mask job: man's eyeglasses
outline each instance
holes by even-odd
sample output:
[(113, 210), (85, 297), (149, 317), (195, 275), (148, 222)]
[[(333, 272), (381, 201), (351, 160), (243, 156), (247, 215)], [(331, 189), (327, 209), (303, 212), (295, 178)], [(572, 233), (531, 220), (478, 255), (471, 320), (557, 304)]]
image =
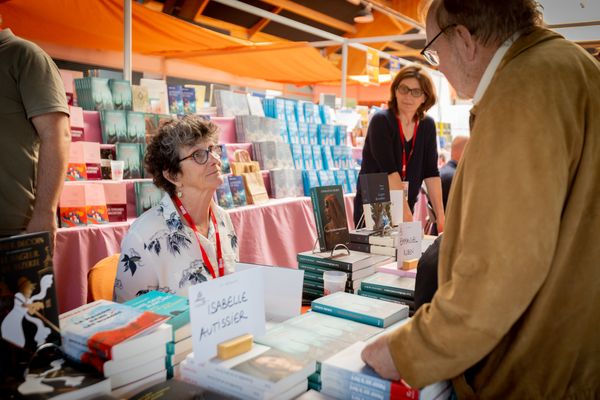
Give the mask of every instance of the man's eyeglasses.
[(405, 85), (401, 84), (400, 83), (397, 90), (398, 90), (400, 94), (405, 95), (409, 93), (414, 97), (416, 98), (421, 97), (424, 93), (423, 89), (417, 88), (412, 89)]
[(178, 161), (181, 162), (191, 158), (199, 165), (203, 165), (207, 162), (209, 158), (209, 154), (212, 153), (220, 157), (221, 157), (222, 153), (222, 148), (219, 144), (215, 146), (210, 146), (206, 149), (199, 149), (194, 152), (190, 155), (183, 158)]
[(457, 24), (451, 24), (442, 29), (423, 49), (420, 53), (430, 64), (434, 66), (438, 66), (440, 62), (439, 63), (439, 58), (438, 54), (436, 50), (430, 49), (430, 47), (439, 36), (443, 34), (446, 30), (457, 26)]

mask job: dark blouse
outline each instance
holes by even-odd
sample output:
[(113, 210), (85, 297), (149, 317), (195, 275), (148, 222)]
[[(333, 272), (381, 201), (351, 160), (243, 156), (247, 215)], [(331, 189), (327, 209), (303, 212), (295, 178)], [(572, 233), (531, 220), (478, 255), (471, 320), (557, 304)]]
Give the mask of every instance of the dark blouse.
[[(362, 154), (362, 162), (359, 176), (364, 174), (385, 172), (389, 174), (397, 172), (401, 175), (403, 150), (397, 118), (391, 110), (382, 110), (373, 115), (370, 121)], [(424, 178), (440, 176), (437, 165), (438, 160), (435, 123), (432, 118), (426, 116), (419, 123), (415, 138), (408, 142), (412, 148), (412, 140), (416, 140), (413, 153), (407, 165), (407, 178), (409, 185), (408, 202), (412, 211)], [(357, 184), (357, 191), (355, 199), (354, 216), (354, 222), (357, 223), (362, 213), (362, 198), (360, 190), (360, 178)]]

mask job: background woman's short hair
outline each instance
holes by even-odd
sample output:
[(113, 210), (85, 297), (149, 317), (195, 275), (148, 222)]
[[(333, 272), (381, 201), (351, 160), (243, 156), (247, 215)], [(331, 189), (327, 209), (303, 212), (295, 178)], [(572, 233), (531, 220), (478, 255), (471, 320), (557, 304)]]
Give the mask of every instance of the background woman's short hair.
[(421, 88), (424, 92), (425, 102), (418, 107), (415, 117), (416, 121), (423, 119), (426, 112), (435, 104), (437, 100), (433, 83), (429, 75), (418, 64), (413, 64), (401, 68), (395, 77), (390, 87), (390, 99), (388, 102), (388, 108), (392, 110), (397, 116), (399, 112), (397, 105), (397, 98), (396, 93), (399, 86), (402, 81), (409, 78), (414, 78), (418, 80)]

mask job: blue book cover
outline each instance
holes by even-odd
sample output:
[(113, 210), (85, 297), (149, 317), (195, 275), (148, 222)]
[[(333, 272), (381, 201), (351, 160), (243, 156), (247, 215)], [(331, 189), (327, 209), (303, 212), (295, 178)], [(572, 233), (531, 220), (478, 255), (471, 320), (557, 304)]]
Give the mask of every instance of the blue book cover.
[(224, 177), (224, 183), (217, 187), (216, 192), (217, 202), (220, 207), (227, 209), (233, 208), (234, 206), (233, 199), (229, 183), (228, 177)]
[(322, 155), (321, 146), (319, 145), (312, 145), (312, 154), (314, 166), (316, 170), (323, 170), (323, 159)]
[(318, 125), (314, 123), (310, 123), (306, 126), (308, 126), (308, 133), (309, 143), (313, 145), (317, 144), (321, 144), (319, 134), (320, 128), (319, 130), (319, 125)]
[(157, 291), (150, 291), (142, 295), (134, 298), (124, 303), (125, 304), (143, 311), (150, 311), (169, 318), (166, 323), (172, 326), (173, 336), (175, 337), (177, 330), (190, 323), (189, 301), (188, 298), (168, 293)]
[(234, 206), (236, 207), (243, 206), (247, 205), (246, 193), (242, 176), (232, 176), (234, 175), (228, 177), (228, 180), (232, 196)]
[(298, 127), (294, 121), (287, 121), (287, 127), (289, 138), (289, 143), (300, 143), (300, 139), (298, 131)]
[(342, 165), (342, 161), (343, 151), (341, 146), (334, 146), (332, 149), (332, 154), (334, 166), (337, 168), (344, 168)]
[(303, 177), (304, 193), (305, 196), (310, 196), (310, 192), (311, 188), (319, 186), (319, 183), (317, 173), (315, 170), (305, 170), (301, 173), (303, 173)]
[(335, 145), (339, 146), (340, 145), (346, 145), (347, 143), (347, 127), (344, 125), (335, 125)]
[(298, 125), (298, 129), (299, 143), (302, 144), (308, 144), (310, 143), (309, 139), (309, 135), (308, 128), (307, 124), (303, 122), (299, 122)]
[(299, 144), (291, 144), (290, 146), (295, 169), (299, 170), (303, 169), (303, 161), (302, 146)]
[(343, 292), (337, 292), (312, 301), (311, 308), (314, 312), (319, 312), (338, 317), (352, 320), (374, 326), (385, 328), (396, 322), (408, 317), (409, 310), (408, 306), (399, 304)]
[(221, 172), (222, 174), (226, 174), (231, 173), (231, 169), (229, 159), (227, 152), (227, 149), (225, 144), (221, 144), (221, 164), (222, 162)]
[(334, 177), (332, 171), (319, 170), (318, 169), (317, 174), (319, 181), (320, 186), (326, 186), (335, 185)]
[(349, 188), (349, 193), (355, 193), (357, 189), (358, 171), (355, 169), (347, 169), (346, 171), (345, 169), (347, 176), (347, 180)]
[(334, 147), (335, 146), (330, 146), (326, 145), (328, 146), (322, 146), (322, 148), (323, 166), (325, 170), (333, 170), (335, 167), (333, 160), (332, 151), (332, 147)]
[(183, 110), (183, 114), (189, 115), (190, 114), (196, 114), (196, 89), (192, 88), (183, 87), (181, 90), (181, 94)]
[(350, 188), (347, 181), (347, 176), (345, 171), (343, 170), (335, 169), (337, 170), (333, 170), (335, 180), (337, 185), (341, 185), (346, 193), (348, 193)]
[(183, 101), (182, 92), (182, 88), (179, 84), (174, 86), (168, 86), (168, 93), (169, 113), (172, 114), (183, 115), (184, 113)]
[(305, 145), (301, 145), (302, 147), (303, 161), (304, 165), (304, 169), (309, 170), (314, 170), (315, 168), (312, 150), (312, 146), (307, 144)]

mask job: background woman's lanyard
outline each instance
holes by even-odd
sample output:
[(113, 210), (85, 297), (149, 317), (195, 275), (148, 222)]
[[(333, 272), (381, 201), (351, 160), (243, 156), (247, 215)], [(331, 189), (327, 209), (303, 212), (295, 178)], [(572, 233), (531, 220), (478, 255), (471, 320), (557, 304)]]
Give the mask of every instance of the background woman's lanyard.
[(401, 177), (402, 181), (406, 181), (406, 172), (408, 163), (412, 157), (416, 141), (418, 122), (415, 122), (413, 135), (412, 138), (412, 143), (411, 150), (409, 154), (407, 160), (406, 154), (405, 137), (403, 131), (402, 125), (399, 117), (397, 117), (398, 124), (400, 133), (400, 137), (402, 145), (402, 164)]
[[(179, 198), (173, 197), (172, 199), (181, 212), (182, 215), (194, 232), (200, 248), (204, 264), (207, 267), (213, 278), (217, 277), (215, 274), (214, 269), (200, 241), (198, 230), (190, 215)], [(209, 211), (209, 215), (212, 221), (215, 231), (216, 245), (218, 269), (218, 276), (224, 276), (224, 267), (219, 232), (215, 216), (211, 208)]]

